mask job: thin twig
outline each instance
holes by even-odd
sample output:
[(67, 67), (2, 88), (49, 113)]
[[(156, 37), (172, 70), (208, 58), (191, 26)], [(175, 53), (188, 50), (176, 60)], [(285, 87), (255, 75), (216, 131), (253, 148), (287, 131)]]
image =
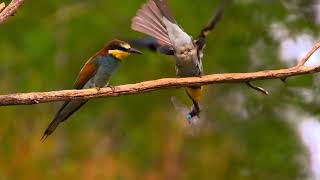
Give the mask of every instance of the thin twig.
[(251, 82), (246, 82), (246, 85), (253, 89), (262, 93), (267, 96), (269, 95), (269, 92), (266, 90), (264, 88), (253, 85)]
[(24, 0), (12, 0), (10, 4), (1, 11), (0, 12), (0, 25), (4, 23), (9, 17), (14, 15), (19, 7), (21, 6)]
[(303, 59), (299, 61), (298, 65), (296, 66), (297, 68), (305, 65), (305, 64), (310, 58), (320, 47), (320, 42), (318, 42), (307, 54)]
[[(318, 44), (315, 44), (313, 48), (302, 58), (294, 68), (299, 68), (304, 66), (305, 64), (310, 58), (320, 47), (320, 43), (316, 43)], [(248, 86), (249, 87), (266, 95), (269, 95), (269, 92), (264, 89), (265, 88), (255, 86), (250, 82), (246, 82), (246, 83)], [(283, 77), (279, 79), (284, 83), (286, 83), (286, 81), (287, 77)]]

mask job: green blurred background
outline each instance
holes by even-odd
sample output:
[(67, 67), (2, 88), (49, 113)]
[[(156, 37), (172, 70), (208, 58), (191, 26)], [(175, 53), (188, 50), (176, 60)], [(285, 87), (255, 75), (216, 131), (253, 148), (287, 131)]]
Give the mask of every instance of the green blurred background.
[[(202, 116), (204, 124), (199, 131), (193, 133), (170, 102), (171, 96), (177, 96), (184, 104), (191, 105), (183, 89), (162, 90), (146, 94), (92, 100), (58, 129), (45, 143), (39, 142), (42, 134), (61, 103), (52, 103), (28, 106), (1, 107), (0, 146), (0, 179), (142, 179), (153, 180), (162, 179), (271, 180), (286, 180), (316, 178), (311, 166), (310, 148), (304, 145), (299, 124), (305, 117), (314, 118), (318, 123), (320, 99), (316, 97), (320, 90), (320, 83), (316, 76), (307, 75), (288, 79), (286, 85), (279, 80), (254, 82), (270, 91), (271, 95), (267, 97), (250, 89), (243, 84), (222, 84), (207, 86), (202, 104), (203, 109)], [(144, 36), (130, 29), (131, 18), (146, 0), (124, 0), (120, 1), (92, 0), (54, 0), (48, 1), (34, 0), (25, 2), (16, 15), (0, 26), (0, 77), (0, 94), (70, 89), (83, 63), (112, 38), (130, 39)], [(270, 0), (236, 0), (227, 8), (222, 20), (208, 39), (203, 62), (206, 74), (230, 72), (245, 72), (289, 67), (296, 59), (284, 61), (281, 50), (286, 49), (289, 53), (297, 52), (282, 42), (294, 44), (301, 33), (313, 41), (318, 38), (317, 1), (305, 0), (286, 1)], [(132, 56), (126, 59), (111, 81), (111, 85), (117, 85), (175, 76), (174, 59), (166, 56), (145, 51), (144, 56)], [(206, 23), (219, 3), (217, 0), (169, 0), (177, 20), (186, 31), (195, 37)], [(278, 37), (284, 37), (280, 28), (287, 30), (284, 40)], [(305, 50), (302, 55), (309, 49), (298, 46), (297, 50)]]

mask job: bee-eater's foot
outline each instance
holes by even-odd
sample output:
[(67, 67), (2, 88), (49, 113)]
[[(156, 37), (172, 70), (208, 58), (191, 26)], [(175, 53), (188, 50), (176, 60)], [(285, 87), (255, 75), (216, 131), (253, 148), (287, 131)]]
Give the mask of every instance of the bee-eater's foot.
[(99, 93), (101, 88), (100, 87), (95, 87), (95, 88)]
[(114, 93), (116, 89), (114, 86), (108, 85), (106, 86), (104, 86), (110, 88)]

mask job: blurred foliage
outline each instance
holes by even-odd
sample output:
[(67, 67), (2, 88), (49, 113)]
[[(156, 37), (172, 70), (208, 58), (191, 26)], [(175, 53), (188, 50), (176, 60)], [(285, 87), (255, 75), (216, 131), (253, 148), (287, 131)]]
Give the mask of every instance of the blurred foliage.
[[(0, 179), (151, 179), (214, 179), (265, 180), (274, 179), (285, 180), (300, 179), (306, 175), (297, 156), (303, 151), (300, 141), (292, 128), (277, 112), (286, 106), (313, 107), (312, 111), (317, 115), (317, 108), (308, 104), (290, 90), (291, 87), (313, 88), (313, 75), (288, 79), (287, 85), (278, 80), (257, 82), (271, 91), (272, 96), (266, 97), (248, 88), (242, 84), (220, 84), (206, 87), (206, 96), (202, 102), (205, 127), (201, 131), (191, 135), (184, 126), (185, 122), (177, 114), (170, 101), (170, 96), (178, 96), (186, 105), (190, 103), (183, 89), (172, 89), (138, 95), (92, 100), (58, 129), (45, 143), (40, 143), (40, 137), (61, 103), (44, 104), (32, 106), (1, 107), (0, 148)], [(0, 28), (1, 76), (0, 89), (2, 94), (21, 92), (45, 91), (71, 88), (74, 80), (85, 61), (112, 38), (129, 39), (144, 36), (130, 30), (131, 19), (145, 1), (141, 0), (108, 1), (100, 0), (57, 0), (45, 1), (35, 0), (25, 2), (16, 15)], [(289, 1), (265, 0), (237, 0), (227, 9), (221, 22), (209, 37), (203, 62), (206, 74), (229, 72), (243, 72), (286, 67), (278, 57), (278, 44), (270, 36), (270, 26), (272, 22), (281, 22), (287, 25), (293, 34), (305, 29), (317, 36), (317, 27), (311, 7), (313, 2), (304, 0)], [(144, 56), (132, 56), (125, 61), (110, 83), (114, 85), (138, 82), (153, 79), (175, 76), (174, 62), (172, 58), (146, 51)], [(170, 0), (170, 4), (179, 23), (186, 31), (195, 37), (219, 4), (218, 0), (184, 1)], [(261, 59), (250, 59), (250, 48), (263, 41), (263, 48), (256, 49)], [(297, 15), (296, 19), (287, 21), (288, 13)]]

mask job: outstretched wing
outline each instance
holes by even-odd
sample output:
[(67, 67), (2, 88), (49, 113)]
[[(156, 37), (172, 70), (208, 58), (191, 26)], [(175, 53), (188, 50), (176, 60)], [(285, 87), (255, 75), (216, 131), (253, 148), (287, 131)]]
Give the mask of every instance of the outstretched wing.
[(150, 37), (143, 37), (145, 38), (140, 38), (127, 40), (128, 43), (135, 48), (140, 49), (145, 48), (151, 51), (156, 52), (159, 50), (157, 49), (161, 47), (161, 45), (158, 41), (157, 39)]
[(134, 47), (138, 49), (146, 48), (147, 49), (154, 52), (159, 52), (166, 55), (173, 55), (176, 53), (171, 45), (161, 45), (157, 39), (149, 37), (145, 37), (145, 38), (136, 39), (128, 40), (129, 44), (130, 44)]
[(205, 44), (205, 40), (206, 38), (209, 34), (216, 26), (217, 24), (221, 19), (226, 6), (228, 4), (232, 1), (230, 0), (223, 0), (223, 1), (216, 11), (214, 13), (212, 17), (209, 21), (207, 25), (202, 29), (197, 39), (197, 43), (200, 50), (203, 49), (203, 48)]

